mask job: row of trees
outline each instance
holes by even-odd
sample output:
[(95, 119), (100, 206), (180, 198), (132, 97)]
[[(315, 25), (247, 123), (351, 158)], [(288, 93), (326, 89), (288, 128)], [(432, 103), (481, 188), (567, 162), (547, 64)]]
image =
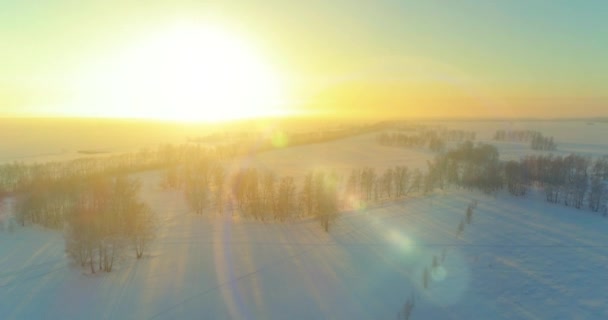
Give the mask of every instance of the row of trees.
[(547, 151), (551, 151), (556, 150), (556, 145), (554, 141), (553, 137), (546, 137), (541, 133), (537, 131), (529, 130), (497, 130), (493, 138), (496, 141), (528, 142), (530, 143), (530, 147), (534, 150)]
[(391, 133), (384, 132), (377, 135), (377, 140), (381, 145), (404, 147), (415, 147), (420, 148), (427, 147), (432, 151), (439, 152), (444, 150), (446, 146), (446, 141), (459, 141), (474, 140), (477, 133), (460, 130), (441, 130), (437, 129), (433, 130), (422, 128), (412, 134), (408, 134), (399, 132)]
[(442, 139), (432, 132), (429, 132), (411, 135), (402, 133), (388, 133), (383, 133), (377, 135), (377, 140), (380, 145), (399, 147), (418, 148), (428, 147), (431, 151), (440, 151), (444, 149), (446, 142)]
[(70, 182), (99, 175), (109, 175), (130, 173), (155, 169), (178, 164), (201, 154), (208, 154), (215, 153), (214, 149), (191, 144), (175, 145), (162, 145), (155, 149), (142, 149), (136, 152), (83, 158), (67, 161), (28, 164), (17, 162), (0, 165), (0, 193), (6, 192), (15, 193), (26, 192), (37, 185), (61, 183), (65, 181)]
[(206, 213), (223, 213), (227, 206), (230, 198), (234, 200), (233, 211), (238, 210), (238, 214), (245, 218), (262, 221), (276, 221), (283, 222), (297, 216), (315, 217), (327, 232), (337, 217), (339, 209), (340, 180), (337, 174), (333, 172), (316, 171), (307, 173), (302, 180), (299, 189), (294, 178), (290, 176), (279, 177), (274, 172), (260, 170), (256, 168), (242, 168), (229, 176), (219, 161), (203, 155), (167, 170), (162, 183), (162, 187), (178, 189), (182, 191), (189, 207), (194, 213), (202, 215)]
[(386, 199), (394, 199), (403, 198), (411, 192), (419, 192), (423, 188), (424, 176), (419, 169), (411, 170), (406, 166), (397, 166), (393, 168), (388, 168), (380, 174), (377, 174), (375, 169), (370, 167), (358, 168), (353, 169), (350, 174), (346, 183), (346, 193), (349, 195), (365, 201), (378, 201)]
[(572, 154), (564, 157), (550, 155), (528, 156), (518, 161), (510, 161), (505, 164), (505, 181), (509, 192), (514, 195), (521, 196), (525, 195), (528, 187), (534, 184), (543, 187), (548, 202), (559, 203), (577, 208), (585, 207), (585, 201), (589, 209), (595, 212), (605, 209), (608, 198), (608, 189), (605, 181), (608, 177), (608, 157), (602, 157), (594, 160), (578, 155)]
[[(296, 191), (297, 187), (294, 178), (290, 176), (282, 177), (277, 177), (272, 171), (261, 171), (255, 168), (246, 168), (238, 171), (232, 178), (232, 185), (233, 195), (240, 213), (247, 217), (257, 220), (267, 220), (286, 221), (291, 217), (299, 215), (312, 206), (311, 202), (313, 198), (312, 191), (312, 173), (306, 176), (300, 194)], [(312, 208), (307, 213), (312, 215)]]
[(497, 130), (494, 135), (493, 139), (496, 141), (524, 142), (529, 142), (536, 136), (540, 134), (538, 131), (528, 130)]
[(533, 136), (532, 141), (531, 139), (530, 145), (533, 150), (550, 151), (556, 150), (556, 145), (554, 141), (553, 137), (545, 137), (541, 134), (540, 133), (538, 134)]
[(559, 203), (577, 208), (583, 208), (586, 204), (588, 208), (595, 212), (602, 210), (606, 211), (606, 207), (608, 200), (608, 189), (605, 182), (608, 177), (608, 156), (603, 157), (593, 160), (591, 158), (573, 154), (567, 156), (539, 155), (528, 156), (518, 161), (500, 161), (496, 147), (485, 144), (474, 145), (470, 142), (466, 142), (454, 149), (437, 156), (429, 165), (429, 170), (423, 181), (423, 189), (441, 187), (451, 184), (467, 188), (476, 188), (488, 193), (494, 192), (506, 187), (508, 192), (516, 196), (524, 196), (531, 185), (536, 185), (543, 188), (548, 202)]
[(377, 130), (377, 126), (363, 125), (354, 125), (350, 126), (337, 126), (333, 128), (319, 128), (315, 130), (306, 132), (301, 132), (277, 130), (273, 132), (261, 131), (241, 132), (234, 134), (215, 134), (205, 137), (195, 138), (191, 138), (187, 141), (197, 143), (206, 143), (210, 142), (215, 143), (214, 149), (221, 158), (229, 158), (254, 152), (257, 153), (284, 147), (326, 142), (366, 133)]

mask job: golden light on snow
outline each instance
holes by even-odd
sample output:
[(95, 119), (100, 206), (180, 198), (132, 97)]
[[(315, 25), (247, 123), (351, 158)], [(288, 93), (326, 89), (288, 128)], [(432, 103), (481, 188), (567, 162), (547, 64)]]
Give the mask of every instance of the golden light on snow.
[(241, 296), (236, 285), (235, 263), (233, 259), (232, 247), (230, 242), (232, 231), (232, 224), (230, 215), (225, 215), (221, 220), (216, 223), (216, 227), (218, 228), (218, 232), (214, 233), (213, 240), (213, 257), (214, 267), (217, 283), (226, 285), (219, 288), (221, 293), (224, 303), (228, 309), (229, 313), (233, 319), (241, 319), (246, 318), (247, 310), (244, 310)]
[(395, 229), (392, 229), (387, 232), (387, 237), (389, 241), (396, 245), (402, 250), (406, 252), (411, 252), (414, 248), (414, 242), (408, 237), (404, 235), (399, 231)]
[(367, 203), (357, 195), (347, 195), (346, 198), (350, 209), (357, 211), (362, 211), (366, 209), (367, 207)]
[(274, 131), (271, 138), (272, 144), (275, 148), (281, 148), (287, 146), (288, 142), (288, 138), (286, 134), (282, 131)]

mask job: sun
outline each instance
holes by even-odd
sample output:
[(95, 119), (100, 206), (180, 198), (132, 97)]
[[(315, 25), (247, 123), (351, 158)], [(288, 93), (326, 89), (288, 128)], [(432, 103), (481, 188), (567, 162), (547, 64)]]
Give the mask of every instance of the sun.
[(180, 24), (152, 34), (133, 43), (119, 54), (109, 63), (98, 68), (93, 82), (94, 94), (87, 93), (88, 105), (98, 105), (91, 110), (101, 116), (144, 118), (185, 121), (217, 121), (288, 114), (284, 104), (284, 91), (282, 79), (269, 61), (263, 59), (262, 55), (250, 44), (234, 34), (215, 26), (196, 24)]

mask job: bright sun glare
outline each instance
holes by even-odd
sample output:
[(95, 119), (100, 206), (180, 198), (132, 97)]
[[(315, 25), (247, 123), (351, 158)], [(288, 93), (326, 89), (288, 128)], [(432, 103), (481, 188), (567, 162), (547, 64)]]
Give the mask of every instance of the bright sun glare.
[[(116, 57), (111, 63), (98, 69), (94, 79), (96, 89), (103, 88), (101, 93), (97, 91), (93, 96), (88, 92), (87, 101), (96, 100), (95, 112), (100, 116), (150, 118), (186, 121), (216, 121), (285, 114), (282, 81), (270, 63), (264, 60), (254, 48), (236, 36), (213, 26), (183, 24), (152, 35), (136, 43)], [(101, 95), (103, 103), (98, 103)]]

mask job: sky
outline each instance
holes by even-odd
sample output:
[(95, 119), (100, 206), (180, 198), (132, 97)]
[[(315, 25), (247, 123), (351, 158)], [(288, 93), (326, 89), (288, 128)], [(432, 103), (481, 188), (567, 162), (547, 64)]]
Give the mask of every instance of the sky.
[[(98, 82), (90, 81), (100, 69), (124, 69), (126, 65), (106, 63), (122, 52), (178, 23), (210, 25), (242, 40), (280, 79), (281, 105), (288, 109), (343, 114), (416, 117), (573, 117), (608, 116), (608, 18), (608, 1), (523, 0), (487, 1), (478, 0), (424, 1), (392, 0), (361, 1), (345, 0), (321, 1), (236, 0), (232, 1), (168, 1), (90, 0), (86, 1), (44, 0), (31, 1), (3, 0), (0, 4), (0, 115), (39, 116), (53, 115), (86, 116), (105, 108), (110, 116), (145, 116), (146, 108), (142, 107), (130, 113), (118, 112), (132, 107), (128, 103), (112, 107), (116, 100), (109, 99), (122, 84), (91, 90)], [(120, 77), (117, 72), (109, 82), (119, 83)], [(241, 92), (233, 88), (233, 95)]]

